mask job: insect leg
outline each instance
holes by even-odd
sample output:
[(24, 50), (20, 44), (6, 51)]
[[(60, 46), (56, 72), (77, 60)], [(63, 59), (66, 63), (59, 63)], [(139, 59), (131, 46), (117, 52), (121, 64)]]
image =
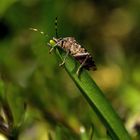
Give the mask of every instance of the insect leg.
[(82, 67), (83, 67), (89, 56), (87, 55), (83, 62), (81, 64), (78, 68), (76, 72), (77, 75), (79, 75), (79, 73)]
[[(53, 50), (55, 46), (53, 46), (49, 51), (50, 54)], [(51, 46), (50, 44), (49, 46)]]
[(61, 64), (59, 64), (59, 66), (63, 66), (65, 63), (67, 56), (68, 58), (69, 50), (68, 51), (67, 49), (66, 54)]
[(49, 46), (52, 48), (49, 50), (49, 53), (51, 53), (55, 47), (60, 43), (58, 41), (56, 44), (52, 46), (49, 42), (48, 45)]

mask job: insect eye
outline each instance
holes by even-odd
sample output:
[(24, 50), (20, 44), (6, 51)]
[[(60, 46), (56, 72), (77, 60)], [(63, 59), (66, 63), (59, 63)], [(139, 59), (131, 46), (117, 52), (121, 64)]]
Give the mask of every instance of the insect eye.
[(52, 47), (55, 46), (56, 42), (54, 40), (50, 40), (50, 42), (49, 42)]

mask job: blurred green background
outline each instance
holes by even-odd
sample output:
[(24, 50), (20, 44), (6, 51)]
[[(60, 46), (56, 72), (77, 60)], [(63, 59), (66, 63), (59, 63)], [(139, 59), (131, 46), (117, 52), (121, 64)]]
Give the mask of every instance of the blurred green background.
[[(19, 140), (36, 140), (78, 140), (76, 139), (88, 140), (92, 139), (97, 140), (107, 140), (106, 130), (98, 119), (96, 115), (92, 110), (79, 91), (64, 69), (59, 67), (60, 60), (53, 54), (49, 54), (49, 48), (46, 43), (55, 36), (55, 18), (58, 17), (58, 31), (59, 37), (65, 37), (72, 36), (91, 53), (95, 60), (97, 67), (97, 71), (91, 71), (89, 72), (98, 85), (103, 91), (123, 121), (128, 131), (134, 140), (140, 139), (140, 64), (140, 0), (85, 0), (30, 0), (0, 0), (0, 80), (4, 82), (4, 94), (2, 98), (6, 99), (9, 105), (14, 118), (13, 126), (17, 127), (20, 126)], [(36, 28), (47, 33), (49, 37), (46, 38), (38, 33), (29, 30), (30, 27)], [(3, 109), (1, 104), (1, 110)]]

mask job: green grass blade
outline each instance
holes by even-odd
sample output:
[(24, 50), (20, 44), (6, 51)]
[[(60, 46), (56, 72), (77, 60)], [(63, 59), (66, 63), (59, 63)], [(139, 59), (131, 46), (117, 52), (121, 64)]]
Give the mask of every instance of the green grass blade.
[[(70, 76), (81, 91), (81, 92), (88, 102), (93, 109), (96, 113), (104, 125), (107, 129), (109, 134), (112, 138), (114, 140), (130, 140), (130, 137), (124, 126), (116, 112), (114, 110), (109, 102), (104, 95), (100, 89), (89, 75), (86, 70), (82, 70), (82, 71), (79, 76), (76, 75), (76, 71), (79, 65), (79, 64), (73, 57), (69, 56), (68, 56), (66, 60), (65, 67), (66, 71), (68, 72)], [(66, 53), (61, 49), (57, 48), (56, 51), (59, 57), (60, 57), (62, 61)]]

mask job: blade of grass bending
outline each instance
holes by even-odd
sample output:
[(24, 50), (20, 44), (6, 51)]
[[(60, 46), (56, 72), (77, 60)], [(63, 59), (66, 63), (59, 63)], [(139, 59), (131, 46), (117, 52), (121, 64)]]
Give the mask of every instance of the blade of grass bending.
[[(78, 87), (81, 91), (81, 92), (90, 105), (96, 113), (104, 125), (107, 129), (109, 134), (112, 138), (114, 140), (130, 140), (130, 137), (123, 124), (121, 120), (109, 102), (106, 98), (103, 93), (93, 80), (89, 75), (86, 70), (83, 69), (80, 74), (81, 75), (77, 76), (76, 71), (79, 65), (79, 64), (73, 57), (69, 56), (68, 56), (65, 64), (65, 68), (68, 73)], [(56, 48), (56, 54), (61, 58), (59, 59), (63, 60), (65, 56), (65, 52), (60, 48)]]

